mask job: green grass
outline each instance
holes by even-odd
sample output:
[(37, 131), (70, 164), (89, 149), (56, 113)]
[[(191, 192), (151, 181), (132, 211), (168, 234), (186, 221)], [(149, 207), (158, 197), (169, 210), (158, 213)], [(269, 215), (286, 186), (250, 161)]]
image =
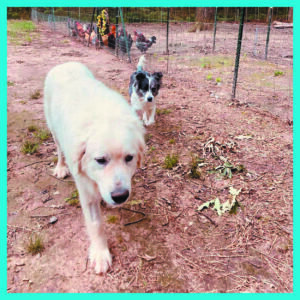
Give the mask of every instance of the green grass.
[(166, 169), (171, 169), (175, 166), (177, 165), (179, 157), (177, 156), (179, 155), (171, 154), (173, 155), (168, 154), (165, 158), (163, 166)]
[(276, 70), (274, 73), (274, 75), (275, 77), (280, 76), (282, 76), (284, 73), (282, 71)]
[(169, 144), (175, 144), (176, 140), (174, 139), (170, 139), (169, 142)]
[(27, 248), (27, 252), (33, 255), (35, 255), (42, 252), (45, 249), (44, 244), (42, 238), (38, 235), (34, 236), (31, 236), (28, 243), (26, 247)]
[(15, 84), (15, 83), (11, 81), (7, 81), (7, 86), (14, 86)]
[(50, 132), (47, 130), (39, 129), (41, 130), (38, 130), (35, 134), (35, 135), (39, 140), (41, 142), (48, 140), (50, 137)]
[(79, 206), (80, 204), (79, 198), (79, 194), (77, 190), (76, 190), (72, 192), (71, 197), (66, 198), (63, 200), (69, 204), (69, 205), (74, 206)]
[(24, 142), (21, 148), (21, 152), (24, 154), (29, 154), (31, 155), (37, 152), (39, 147), (39, 144), (31, 141), (29, 141), (28, 140)]
[(209, 74), (206, 76), (206, 80), (210, 80), (208, 81), (212, 80), (212, 76), (213, 75)]
[(24, 42), (31, 42), (34, 37), (35, 39), (37, 35), (36, 32), (36, 28), (35, 24), (31, 21), (25, 21), (9, 20), (7, 24), (7, 35), (10, 41), (15, 44), (18, 45)]

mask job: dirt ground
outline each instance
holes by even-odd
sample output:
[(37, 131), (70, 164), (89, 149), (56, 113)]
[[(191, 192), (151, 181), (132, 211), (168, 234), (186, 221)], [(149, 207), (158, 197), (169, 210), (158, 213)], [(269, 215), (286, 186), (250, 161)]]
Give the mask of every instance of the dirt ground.
[[(9, 293), (28, 292), (158, 292), (208, 293), (263, 292), (292, 293), (293, 286), (293, 130), (291, 97), (284, 98), (278, 93), (276, 113), (242, 101), (232, 101), (225, 96), (231, 91), (231, 85), (224, 79), (221, 84), (203, 79), (203, 73), (195, 71), (185, 80), (177, 73), (165, 74), (158, 104), (156, 123), (147, 128), (144, 164), (136, 173), (133, 179), (133, 196), (122, 208), (111, 209), (102, 204), (109, 246), (113, 256), (113, 266), (106, 275), (96, 275), (86, 260), (89, 243), (86, 234), (80, 205), (71, 205), (66, 200), (77, 189), (71, 177), (59, 181), (51, 175), (55, 163), (56, 151), (52, 137), (42, 140), (35, 134), (38, 130), (47, 129), (43, 112), (43, 84), (46, 73), (55, 65), (72, 60), (86, 64), (98, 79), (120, 92), (129, 100), (127, 89), (130, 75), (134, 70), (136, 65), (121, 61), (108, 52), (85, 47), (79, 42), (40, 25), (34, 39), (17, 44), (8, 39), (7, 76), (8, 85), (7, 116), (8, 193), (7, 198), (7, 289)], [(223, 203), (234, 198), (230, 193), (231, 187), (239, 191), (236, 199), (239, 205), (219, 216), (212, 207), (199, 211), (199, 206), (206, 202), (217, 198)], [(45, 250), (35, 255), (28, 253), (29, 238), (42, 237)], [(22, 153), (20, 149), (25, 141), (39, 141), (39, 150), (31, 155)], [(178, 163), (171, 169), (163, 168), (167, 154), (178, 156)], [(262, 101), (263, 96), (258, 97), (249, 89), (247, 96), (254, 103)], [(248, 77), (241, 73), (245, 86), (246, 94)], [(57, 218), (56, 223), (49, 222), (52, 216)]]

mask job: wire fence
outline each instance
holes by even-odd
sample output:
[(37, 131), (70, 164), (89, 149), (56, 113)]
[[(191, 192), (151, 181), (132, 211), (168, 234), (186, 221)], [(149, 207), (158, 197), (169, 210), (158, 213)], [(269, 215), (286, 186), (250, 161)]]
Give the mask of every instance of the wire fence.
[[(117, 40), (114, 48), (103, 46), (103, 35), (99, 40), (101, 50), (109, 51), (122, 59), (127, 60), (135, 64), (143, 52), (138, 44), (140, 32), (149, 41), (153, 37), (157, 38), (154, 43), (148, 43), (146, 54), (150, 71), (159, 70), (185, 80), (189, 76), (189, 80), (199, 84), (199, 76), (190, 76), (197, 74), (202, 74), (201, 80), (215, 80), (221, 86), (220, 91), (225, 93), (225, 86), (232, 86), (234, 64), (238, 39), (239, 25), (239, 14), (228, 16), (228, 21), (218, 16), (220, 9), (216, 17), (216, 22), (202, 24), (204, 30), (195, 30), (195, 7), (183, 10), (172, 8), (128, 8), (121, 10), (122, 17), (118, 8), (106, 8), (109, 16), (110, 32), (114, 25), (117, 29)], [(243, 32), (240, 67), (236, 97), (250, 104), (253, 93), (257, 99), (266, 103), (266, 98), (270, 98), (272, 103), (277, 99), (284, 99), (291, 102), (293, 95), (293, 69), (293, 28), (276, 29), (273, 25), (269, 29), (269, 42), (267, 42), (268, 30), (268, 23), (261, 23), (245, 22)], [(102, 12), (103, 8), (98, 8), (97, 12), (91, 8), (51, 8), (43, 12), (32, 8), (32, 20), (46, 24), (52, 29), (79, 40), (83, 41), (87, 38), (74, 33), (70, 25), (77, 21), (85, 28), (97, 23), (97, 15)], [(122, 37), (118, 37), (119, 30), (126, 38), (128, 45), (124, 42), (122, 47), (121, 41)], [(262, 19), (266, 22), (267, 10), (263, 10)], [(83, 44), (97, 47), (97, 43), (84, 43)], [(265, 109), (269, 109), (272, 104), (268, 104)], [(123, 28), (128, 34), (124, 35)], [(286, 20), (283, 15), (281, 20)], [(258, 11), (257, 19), (260, 19)]]

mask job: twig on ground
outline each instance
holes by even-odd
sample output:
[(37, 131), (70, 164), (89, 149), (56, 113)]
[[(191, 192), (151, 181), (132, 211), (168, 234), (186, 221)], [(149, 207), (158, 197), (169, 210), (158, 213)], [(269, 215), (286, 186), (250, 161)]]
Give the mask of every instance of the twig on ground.
[(143, 215), (143, 217), (135, 221), (123, 224), (125, 225), (123, 226), (128, 226), (134, 224), (135, 224), (142, 221), (142, 220), (146, 219), (146, 214), (142, 212), (126, 208), (122, 207), (121, 209), (132, 212)]

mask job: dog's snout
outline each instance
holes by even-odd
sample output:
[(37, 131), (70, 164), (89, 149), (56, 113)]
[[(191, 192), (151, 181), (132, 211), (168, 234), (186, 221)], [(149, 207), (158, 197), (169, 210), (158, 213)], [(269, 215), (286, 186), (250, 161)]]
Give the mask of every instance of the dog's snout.
[(153, 98), (153, 96), (152, 98), (151, 96), (147, 98), (148, 103), (149, 102), (152, 102)]
[(129, 191), (126, 189), (117, 189), (117, 190), (111, 193), (111, 196), (113, 200), (116, 204), (119, 204), (123, 203), (128, 199), (129, 195)]

